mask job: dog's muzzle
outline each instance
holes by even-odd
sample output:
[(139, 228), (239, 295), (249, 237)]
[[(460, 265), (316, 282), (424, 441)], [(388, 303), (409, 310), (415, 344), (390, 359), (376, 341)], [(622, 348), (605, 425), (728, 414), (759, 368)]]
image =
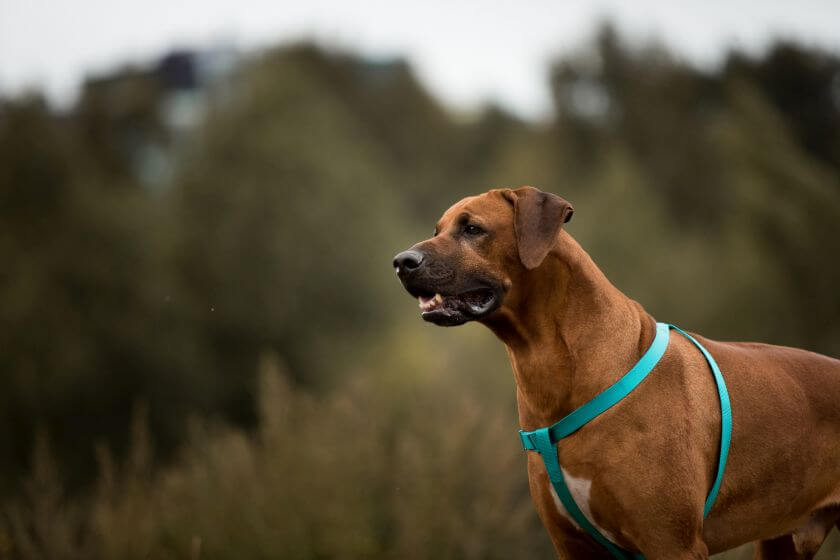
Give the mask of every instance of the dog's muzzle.
[(412, 296), (417, 297), (422, 319), (443, 326), (453, 326), (462, 324), (467, 321), (480, 319), (488, 315), (498, 307), (502, 294), (500, 289), (489, 283), (479, 282), (470, 282), (465, 285), (456, 281), (456, 274), (442, 263), (418, 250), (410, 249), (395, 256), (393, 263), (397, 275), (405, 288)]

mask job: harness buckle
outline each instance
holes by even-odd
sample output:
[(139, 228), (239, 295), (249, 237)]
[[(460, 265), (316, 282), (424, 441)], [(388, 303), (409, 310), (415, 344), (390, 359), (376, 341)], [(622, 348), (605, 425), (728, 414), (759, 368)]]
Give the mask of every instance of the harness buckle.
[(523, 447), (525, 451), (537, 451), (536, 441), (534, 440), (535, 432), (526, 432), (522, 430), (519, 430), (519, 434), (521, 441)]

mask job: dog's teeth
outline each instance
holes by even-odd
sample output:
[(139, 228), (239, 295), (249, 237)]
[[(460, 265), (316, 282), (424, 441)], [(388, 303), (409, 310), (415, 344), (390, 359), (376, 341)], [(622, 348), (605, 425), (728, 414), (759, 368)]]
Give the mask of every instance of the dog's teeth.
[(441, 295), (442, 294), (436, 293), (433, 301), (436, 303), (441, 303), (443, 299)]

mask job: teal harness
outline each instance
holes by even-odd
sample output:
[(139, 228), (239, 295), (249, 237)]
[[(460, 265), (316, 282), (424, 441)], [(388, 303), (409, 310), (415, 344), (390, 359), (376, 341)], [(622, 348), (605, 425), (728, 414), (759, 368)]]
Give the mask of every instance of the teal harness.
[(713, 357), (695, 338), (676, 326), (657, 322), (656, 335), (650, 347), (633, 368), (614, 384), (599, 394), (593, 399), (569, 414), (553, 425), (528, 432), (520, 430), (519, 434), (525, 450), (536, 451), (541, 455), (551, 482), (562, 504), (578, 525), (587, 532), (616, 558), (628, 560), (644, 559), (643, 555), (622, 549), (602, 535), (583, 514), (568, 489), (558, 460), (557, 443), (575, 432), (626, 397), (643, 381), (663, 356), (668, 346), (671, 328), (681, 333), (699, 349), (711, 368), (717, 387), (721, 409), (721, 428), (720, 447), (717, 474), (704, 506), (704, 518), (709, 514), (719, 491), (726, 463), (731, 438), (732, 420), (730, 403), (727, 389), (721, 372)]

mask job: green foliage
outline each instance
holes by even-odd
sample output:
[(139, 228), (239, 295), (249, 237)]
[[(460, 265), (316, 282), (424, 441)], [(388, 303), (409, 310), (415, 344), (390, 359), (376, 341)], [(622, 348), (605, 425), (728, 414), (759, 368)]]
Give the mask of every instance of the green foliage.
[[(840, 355), (840, 235), (838, 57), (782, 43), (758, 59), (733, 52), (721, 70), (701, 71), (677, 60), (656, 44), (633, 49), (606, 27), (589, 46), (551, 66), (556, 115), (543, 123), (524, 122), (492, 106), (470, 118), (451, 114), (426, 92), (403, 61), (371, 61), (302, 44), (275, 49), (241, 61), (230, 75), (189, 90), (173, 86), (161, 71), (129, 69), (88, 82), (75, 109), (58, 115), (36, 96), (0, 101), (0, 393), (0, 496), (4, 497), (0, 558), (253, 557), (549, 557), (549, 546), (527, 499), (524, 463), (516, 445), (513, 385), (502, 346), (478, 326), (439, 330), (423, 324), (390, 272), (391, 255), (428, 235), (439, 214), (457, 198), (496, 186), (531, 184), (562, 194), (576, 206), (569, 228), (617, 286), (657, 316), (717, 338), (764, 340)], [(201, 116), (194, 128), (173, 125), (169, 115), (184, 102)]]
[(65, 498), (44, 442), (36, 452), (34, 472), (23, 501), (10, 506), (0, 533), (12, 536), (14, 557), (25, 558), (350, 558), (509, 558), (513, 554), (548, 556), (551, 547), (532, 511), (520, 448), (508, 429), (515, 421), (512, 406), (499, 409), (466, 393), (452, 393), (446, 380), (412, 388), (414, 407), (399, 410), (391, 398), (395, 390), (374, 374), (364, 374), (339, 386), (330, 396), (318, 397), (290, 385), (290, 379), (280, 372), (277, 359), (268, 354), (260, 367), (260, 429), (254, 434), (193, 423), (190, 440), (174, 466), (152, 475), (142, 413), (136, 417), (131, 458), (120, 468), (102, 451), (100, 480), (91, 499), (80, 503)]

